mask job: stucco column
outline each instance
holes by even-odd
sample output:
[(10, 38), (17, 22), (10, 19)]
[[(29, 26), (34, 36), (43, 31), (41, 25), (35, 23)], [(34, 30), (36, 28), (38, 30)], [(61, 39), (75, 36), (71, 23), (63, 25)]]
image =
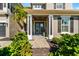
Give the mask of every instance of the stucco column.
[(27, 17), (27, 31), (28, 39), (31, 40), (32, 40), (32, 15), (28, 14)]
[(49, 15), (48, 18), (48, 39), (52, 39), (53, 37), (53, 15)]
[(6, 37), (10, 37), (10, 31), (9, 33), (10, 29), (10, 24), (9, 26), (10, 22), (10, 16), (7, 16), (9, 17), (5, 17), (7, 18), (6, 21), (7, 21), (6, 26)]
[(4, 2), (3, 4), (3, 9), (7, 14), (8, 8), (8, 3), (5, 3), (6, 5), (4, 8)]

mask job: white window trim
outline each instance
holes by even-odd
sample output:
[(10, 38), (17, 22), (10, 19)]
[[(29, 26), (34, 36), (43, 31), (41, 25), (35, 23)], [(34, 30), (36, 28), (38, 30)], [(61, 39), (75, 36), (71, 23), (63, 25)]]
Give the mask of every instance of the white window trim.
[(0, 20), (0, 23), (7, 23), (7, 21), (5, 20)]
[[(62, 32), (62, 24), (61, 25), (61, 34), (70, 34), (70, 17), (72, 16), (61, 16), (61, 21), (62, 19), (62, 17), (69, 17), (69, 21), (68, 28), (68, 32)], [(62, 23), (62, 21), (60, 22)]]
[(61, 32), (61, 34), (70, 34), (70, 32)]

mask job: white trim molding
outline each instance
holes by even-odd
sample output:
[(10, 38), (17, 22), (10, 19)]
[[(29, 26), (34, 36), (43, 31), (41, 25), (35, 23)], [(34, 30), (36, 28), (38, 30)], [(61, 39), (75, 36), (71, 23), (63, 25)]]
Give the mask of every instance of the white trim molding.
[(53, 28), (52, 30), (53, 26), (52, 28), (53, 24), (52, 21), (53, 23), (53, 15), (49, 15), (48, 18), (48, 28), (49, 26), (48, 31), (49, 35), (48, 33), (48, 39), (52, 39), (53, 37)]
[(33, 15), (29, 14), (27, 16), (27, 35), (29, 40), (32, 40), (32, 16)]
[(70, 34), (70, 32), (61, 32), (61, 34)]
[(8, 23), (7, 20), (0, 20), (0, 23)]

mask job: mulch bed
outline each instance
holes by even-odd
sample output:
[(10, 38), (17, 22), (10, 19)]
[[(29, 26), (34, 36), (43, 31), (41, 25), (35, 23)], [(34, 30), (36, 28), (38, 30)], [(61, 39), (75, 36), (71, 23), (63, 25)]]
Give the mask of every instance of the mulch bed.
[(57, 44), (51, 41), (48, 41), (48, 43), (50, 46), (50, 52), (55, 51), (59, 48)]

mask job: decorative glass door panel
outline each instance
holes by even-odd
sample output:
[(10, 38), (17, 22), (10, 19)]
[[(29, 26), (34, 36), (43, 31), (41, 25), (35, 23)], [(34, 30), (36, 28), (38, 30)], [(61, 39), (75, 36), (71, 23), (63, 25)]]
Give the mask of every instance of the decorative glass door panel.
[(42, 35), (44, 31), (44, 22), (35, 22), (35, 34), (38, 35)]

